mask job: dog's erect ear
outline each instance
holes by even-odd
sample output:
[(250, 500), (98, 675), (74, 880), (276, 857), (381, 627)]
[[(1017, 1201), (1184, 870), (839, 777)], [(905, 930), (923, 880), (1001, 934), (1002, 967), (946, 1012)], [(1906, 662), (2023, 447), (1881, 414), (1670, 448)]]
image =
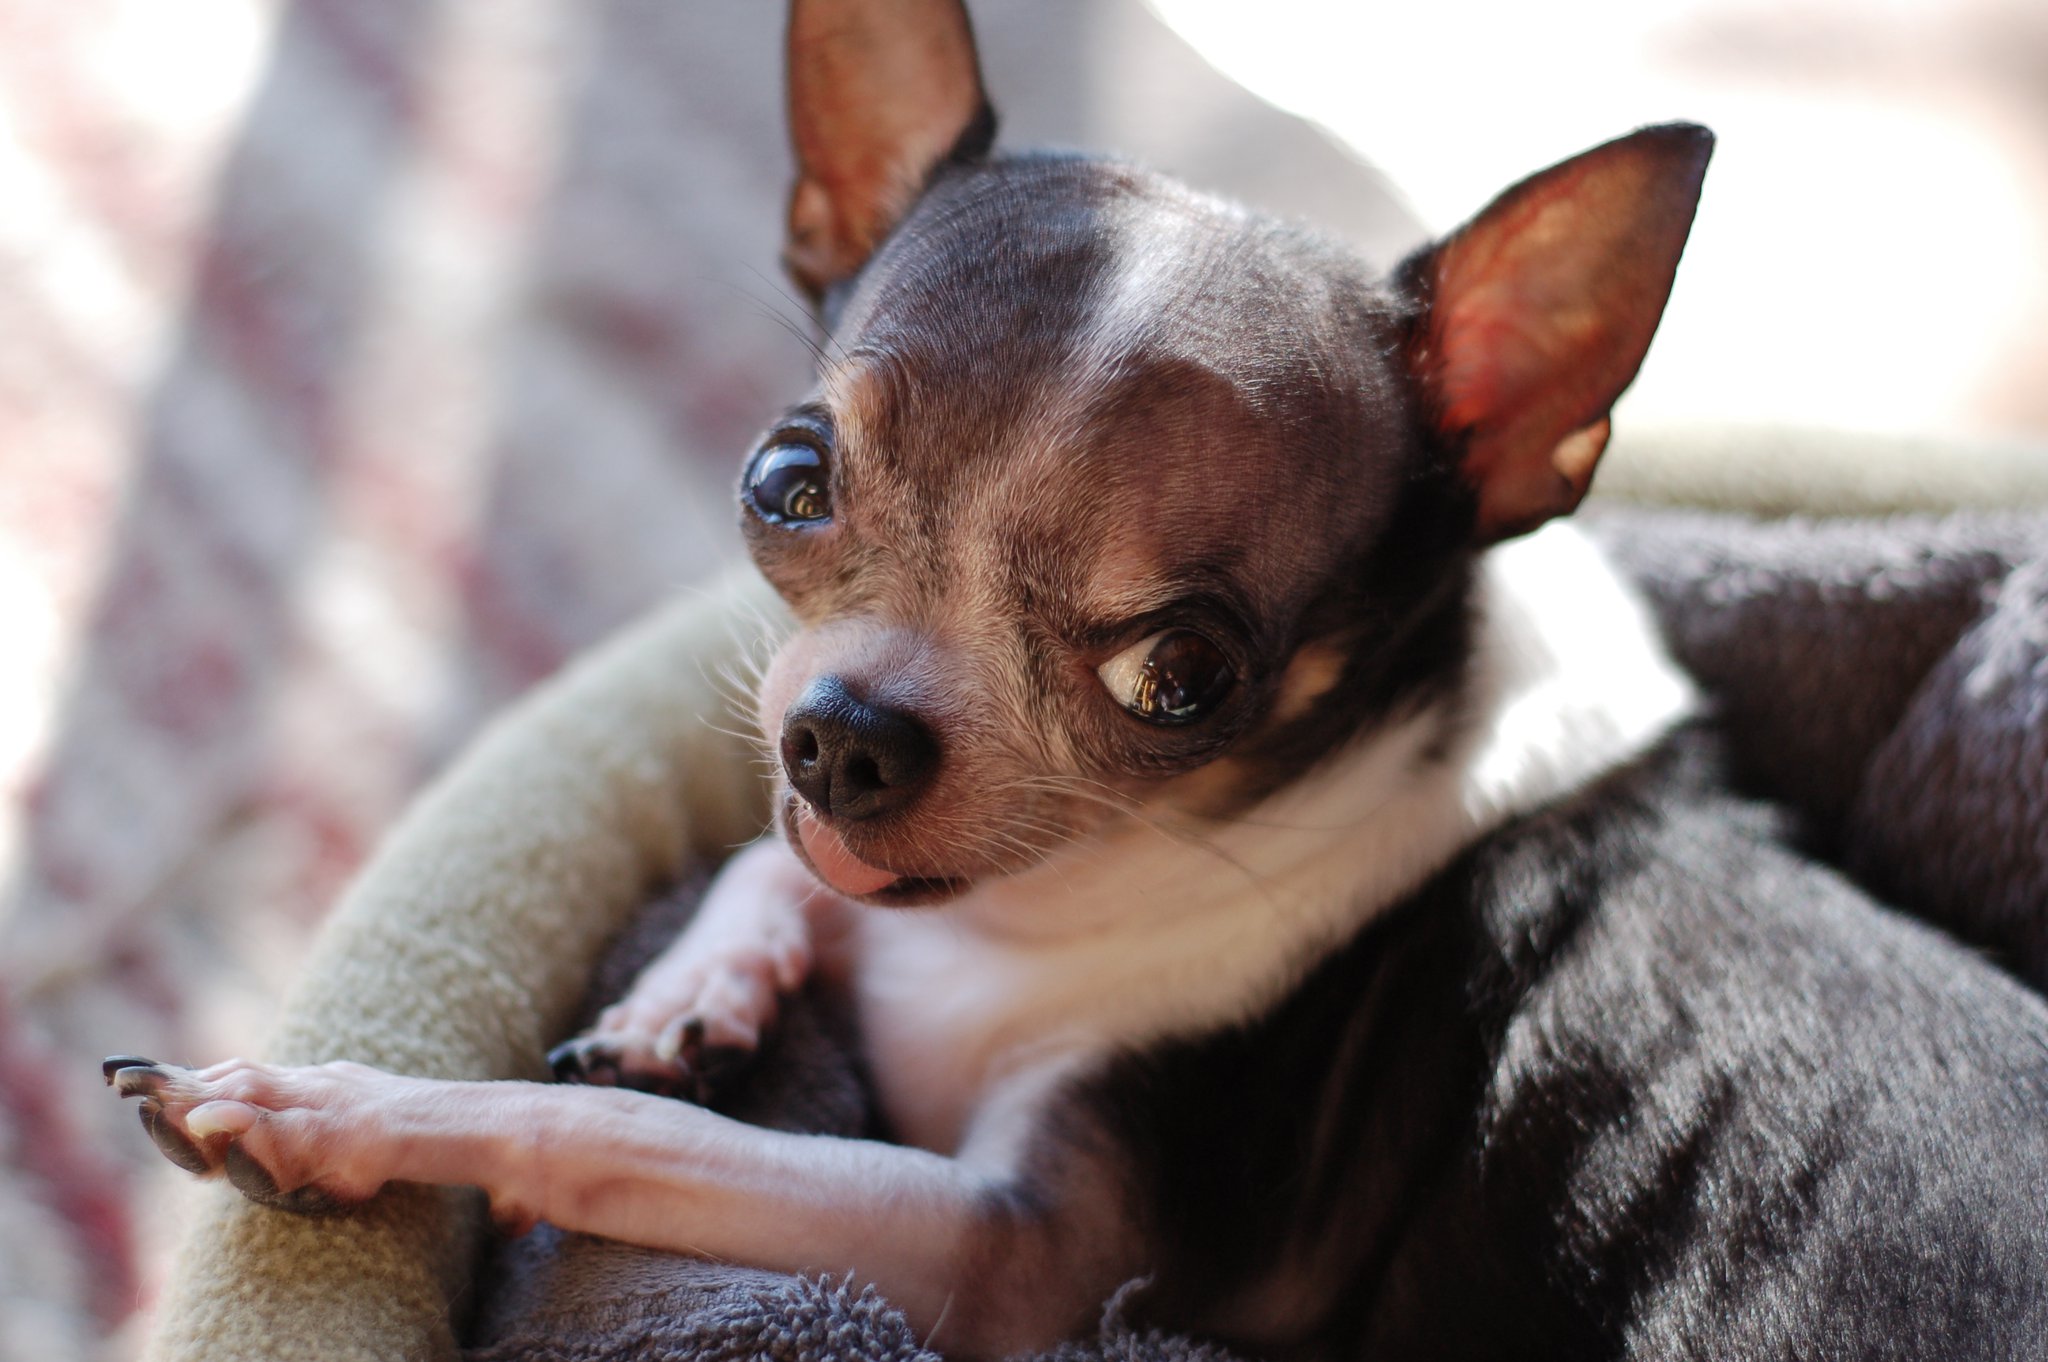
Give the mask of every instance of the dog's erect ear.
[(1424, 304), (1408, 346), (1408, 359), (1440, 432), (1464, 445), (1462, 472), (1478, 497), (1476, 535), (1482, 543), (1512, 536), (1574, 509), (1585, 493), (1609, 433), (1608, 409), (1636, 374), (1663, 311), (1692, 221), (1713, 138), (1699, 125), (1672, 124), (1642, 129), (1539, 173), (1506, 191), (1464, 227), (1403, 263), (1398, 281)]
[(913, 204), (933, 170), (949, 159), (981, 155), (993, 140), (994, 118), (983, 92), (969, 21), (960, 0), (793, 0), (788, 36), (789, 116), (798, 173), (790, 201), (785, 266), (814, 300), (832, 285), (853, 275)]

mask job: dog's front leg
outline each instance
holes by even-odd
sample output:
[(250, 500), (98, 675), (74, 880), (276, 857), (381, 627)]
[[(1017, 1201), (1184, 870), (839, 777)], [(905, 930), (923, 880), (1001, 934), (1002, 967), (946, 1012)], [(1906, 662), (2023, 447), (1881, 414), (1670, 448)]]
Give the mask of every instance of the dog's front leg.
[(644, 968), (624, 997), (604, 1010), (589, 1031), (556, 1047), (548, 1058), (558, 1077), (590, 1083), (629, 1086), (705, 1101), (719, 1073), (751, 1055), (778, 1013), (780, 996), (795, 991), (842, 937), (847, 904), (821, 885), (772, 832), (733, 855), (707, 888), (694, 916), (673, 943)]
[[(111, 1077), (124, 1094), (141, 1096), (152, 1133), (175, 1161), (194, 1171), (223, 1171), (249, 1195), (306, 1209), (340, 1206), (369, 1197), (388, 1181), (480, 1186), (500, 1221), (524, 1228), (539, 1218), (564, 1228), (786, 1272), (854, 1275), (875, 1286), (933, 1342), (951, 1352), (990, 1356), (1049, 1345), (1085, 1323), (1112, 1289), (1140, 1267), (1104, 1169), (1079, 1147), (1034, 1148), (1021, 1123), (969, 1140), (958, 1157), (864, 1140), (789, 1134), (748, 1126), (698, 1107), (636, 1091), (514, 1082), (454, 1082), (408, 1078), (350, 1062), (286, 1069), (236, 1060), (198, 1070), (115, 1059)], [(1034, 1108), (1039, 1087), (1018, 1101), (1014, 1114)]]

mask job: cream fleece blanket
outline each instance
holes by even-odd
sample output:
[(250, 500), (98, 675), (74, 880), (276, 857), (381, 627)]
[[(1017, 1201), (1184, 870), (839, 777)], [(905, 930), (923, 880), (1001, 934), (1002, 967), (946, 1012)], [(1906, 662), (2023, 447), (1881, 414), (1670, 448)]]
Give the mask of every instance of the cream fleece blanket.
[[(681, 603), (586, 659), (508, 715), (410, 813), (338, 907), (316, 946), (266, 1056), (289, 1063), (348, 1057), (405, 1072), (448, 1078), (544, 1078), (541, 1055), (564, 1031), (602, 948), (656, 888), (754, 835), (764, 819), (761, 791), (721, 689), (719, 672), (776, 607), (756, 581), (739, 576), (706, 597)], [(474, 1193), (397, 1187), (353, 1214), (314, 1221), (256, 1207), (219, 1185), (206, 1189), (158, 1311), (150, 1355), (165, 1362), (316, 1358), (393, 1362), (457, 1357), (455, 1331), (482, 1232), (482, 1205)], [(1870, 510), (1871, 466), (1892, 467), (1901, 502), (1932, 510), (2048, 503), (2048, 460), (2032, 451), (1933, 451), (1949, 476), (1930, 476), (1927, 446), (1892, 447), (1780, 434), (1753, 443), (1691, 432), (1665, 444), (1643, 439), (1611, 456), (1632, 494), (1653, 498), (1665, 487), (1727, 507), (1757, 488), (1765, 510)], [(1805, 484), (1785, 475), (1807, 446), (1816, 452)]]

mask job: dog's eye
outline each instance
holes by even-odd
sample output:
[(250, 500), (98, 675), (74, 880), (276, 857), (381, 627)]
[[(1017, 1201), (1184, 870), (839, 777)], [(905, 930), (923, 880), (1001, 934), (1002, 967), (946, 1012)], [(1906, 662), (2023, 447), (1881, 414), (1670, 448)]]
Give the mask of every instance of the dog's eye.
[(767, 445), (754, 456), (743, 479), (742, 497), (754, 512), (771, 524), (812, 524), (828, 519), (832, 512), (823, 453), (809, 444), (791, 441)]
[(1136, 716), (1158, 725), (1187, 725), (1208, 716), (1228, 695), (1237, 678), (1225, 653), (1208, 638), (1187, 629), (1172, 629), (1149, 636), (1099, 666), (1098, 675), (1112, 696)]

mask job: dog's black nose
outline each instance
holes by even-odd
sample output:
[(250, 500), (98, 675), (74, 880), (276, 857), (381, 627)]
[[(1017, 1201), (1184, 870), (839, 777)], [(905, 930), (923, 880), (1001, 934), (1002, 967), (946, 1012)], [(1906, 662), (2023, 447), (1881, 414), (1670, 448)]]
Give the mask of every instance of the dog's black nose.
[(779, 744), (784, 771), (798, 793), (815, 807), (836, 817), (856, 820), (874, 817), (907, 804), (924, 786), (938, 763), (938, 745), (927, 727), (910, 713), (866, 702), (856, 697), (838, 675), (825, 675), (814, 680), (785, 713)]

